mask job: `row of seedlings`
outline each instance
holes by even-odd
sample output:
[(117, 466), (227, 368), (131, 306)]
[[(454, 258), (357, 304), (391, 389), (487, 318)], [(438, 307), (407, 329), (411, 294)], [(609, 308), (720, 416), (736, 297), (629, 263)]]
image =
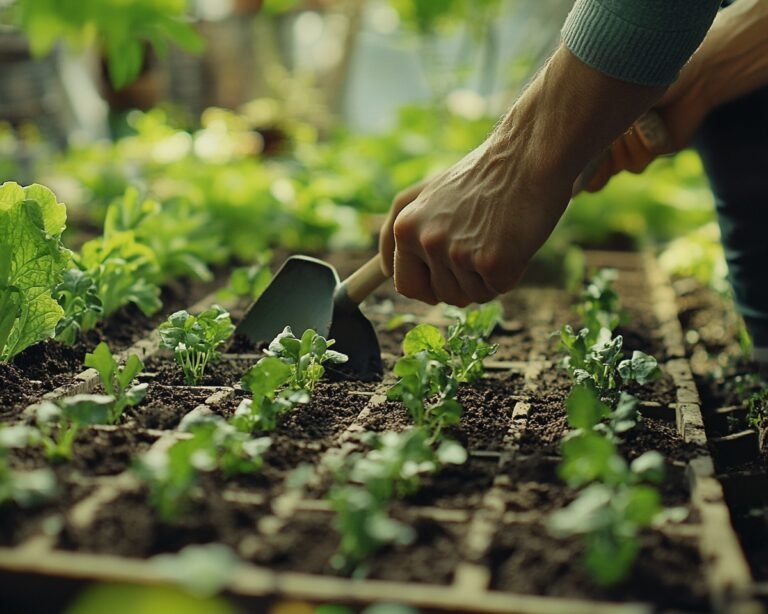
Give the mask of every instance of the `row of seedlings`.
[(571, 429), (561, 444), (562, 460), (558, 473), (570, 486), (579, 490), (575, 501), (551, 516), (550, 526), (557, 535), (582, 535), (585, 541), (585, 563), (594, 580), (603, 585), (613, 585), (626, 578), (639, 551), (638, 533), (643, 528), (664, 521), (658, 484), (664, 479), (665, 460), (658, 451), (647, 451), (629, 464), (618, 450), (618, 441), (641, 420), (638, 399), (624, 390), (632, 381), (642, 386), (659, 379), (661, 372), (655, 358), (635, 349), (630, 358), (623, 358), (623, 336), (613, 334), (621, 319), (617, 292), (611, 287), (617, 271), (605, 268), (595, 275), (586, 288), (577, 309), (583, 327), (577, 332), (565, 324), (560, 331), (561, 346), (568, 353), (563, 362), (574, 384), (566, 402), (568, 424)]
[(405, 335), (402, 346), (403, 356), (395, 363), (394, 373), (399, 379), (387, 392), (388, 400), (402, 402), (412, 421), (412, 427), (400, 432), (365, 433), (362, 443), (368, 450), (345, 456), (336, 469), (335, 483), (327, 496), (335, 513), (335, 526), (340, 535), (339, 548), (330, 564), (342, 574), (365, 578), (368, 570), (366, 561), (385, 545), (411, 543), (417, 535), (410, 526), (392, 517), (390, 510), (393, 502), (416, 493), (424, 480), (447, 466), (464, 464), (469, 456), (464, 447), (447, 435), (446, 431), (459, 423), (464, 409), (456, 396), (461, 385), (476, 382), (484, 376), (483, 361), (498, 349), (487, 340), (500, 320), (501, 310), (498, 304), (492, 303), (474, 310), (451, 310), (455, 320), (449, 327), (447, 337), (434, 325), (423, 323), (414, 327)]

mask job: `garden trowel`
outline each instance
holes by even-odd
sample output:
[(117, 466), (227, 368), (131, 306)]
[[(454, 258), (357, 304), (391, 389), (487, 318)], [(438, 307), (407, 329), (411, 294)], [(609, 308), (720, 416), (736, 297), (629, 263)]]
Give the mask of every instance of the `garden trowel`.
[(337, 340), (332, 349), (348, 355), (349, 361), (343, 365), (344, 372), (359, 379), (373, 378), (382, 372), (381, 353), (373, 326), (359, 309), (360, 303), (387, 279), (382, 271), (378, 254), (342, 282), (333, 266), (320, 260), (304, 256), (293, 256), (287, 259), (264, 292), (251, 306), (236, 329), (255, 343), (270, 341), (288, 325), (298, 337), (307, 329), (311, 328), (324, 337)]

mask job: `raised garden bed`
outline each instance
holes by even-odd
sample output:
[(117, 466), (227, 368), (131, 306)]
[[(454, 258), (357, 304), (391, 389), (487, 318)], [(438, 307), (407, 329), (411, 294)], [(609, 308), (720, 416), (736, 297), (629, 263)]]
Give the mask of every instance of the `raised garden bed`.
[[(610, 590), (597, 588), (585, 574), (581, 541), (551, 536), (545, 526), (547, 514), (568, 504), (575, 495), (556, 475), (560, 441), (567, 430), (564, 404), (570, 385), (551, 337), (552, 331), (573, 320), (568, 293), (552, 288), (521, 288), (504, 297), (505, 319), (494, 339), (500, 346), (484, 380), (461, 391), (464, 417), (451, 434), (469, 450), (469, 462), (436, 474), (413, 496), (395, 505), (394, 515), (417, 529), (417, 539), (411, 545), (386, 548), (371, 558), (367, 580), (353, 580), (335, 575), (329, 563), (339, 541), (326, 500), (333, 462), (361, 447), (365, 431), (402, 430), (411, 423), (403, 407), (385, 397), (395, 378), (388, 369), (380, 383), (321, 382), (311, 402), (290, 413), (273, 434), (274, 441), (260, 473), (229, 480), (212, 473), (203, 480), (192, 505), (174, 525), (163, 522), (148, 503), (146, 489), (128, 470), (130, 459), (151, 446), (165, 446), (183, 436), (175, 427), (189, 411), (229, 416), (244, 395), (237, 382), (243, 371), (257, 359), (257, 349), (235, 343), (200, 387), (185, 387), (151, 333), (131, 347), (147, 362), (148, 396), (115, 427), (93, 427), (81, 436), (76, 459), (57, 470), (64, 496), (32, 514), (11, 507), (0, 511), (0, 583), (11, 601), (52, 609), (66, 600), (66, 592), (27, 591), (29, 578), (60, 588), (86, 579), (153, 583), (164, 580), (147, 557), (177, 551), (188, 544), (225, 543), (241, 557), (226, 591), (254, 603), (286, 598), (322, 602), (360, 604), (393, 599), (431, 610), (494, 612), (641, 612), (663, 609), (706, 611), (715, 608), (754, 608), (752, 578), (731, 524), (709, 452), (696, 387), (686, 358), (673, 292), (648, 258), (636, 254), (592, 253), (589, 264), (619, 268), (617, 289), (631, 318), (622, 328), (628, 350), (642, 349), (657, 356), (665, 376), (654, 385), (634, 390), (642, 402), (643, 421), (621, 446), (629, 460), (653, 448), (666, 456), (668, 475), (661, 492), (664, 505), (685, 508), (683, 518), (642, 533), (641, 552), (629, 582)], [(366, 311), (377, 326), (387, 368), (393, 364), (405, 329), (387, 330), (391, 314), (414, 313), (420, 321), (444, 324), (441, 310), (403, 300), (390, 290), (379, 290)], [(79, 391), (96, 390), (98, 379), (92, 370), (75, 376), (75, 369), (66, 374)], [(7, 423), (28, 416), (14, 405), (3, 414)], [(34, 467), (43, 460), (21, 455), (13, 461), (20, 467)], [(47, 393), (48, 397), (71, 393), (72, 385)], [(347, 256), (341, 270), (363, 261)], [(198, 311), (214, 299), (209, 296), (190, 310)], [(297, 486), (297, 468), (306, 474)]]
[(749, 420), (745, 399), (753, 392), (748, 385), (739, 391), (738, 381), (747, 381), (754, 369), (753, 365), (746, 364), (739, 341), (738, 319), (731, 302), (692, 279), (679, 279), (673, 285), (676, 295), (687, 351), (691, 358), (692, 369), (702, 397), (702, 412), (712, 452), (718, 479), (722, 484), (735, 528), (755, 579), (755, 592), (765, 606), (768, 602), (768, 490), (768, 444), (765, 430), (759, 432)]

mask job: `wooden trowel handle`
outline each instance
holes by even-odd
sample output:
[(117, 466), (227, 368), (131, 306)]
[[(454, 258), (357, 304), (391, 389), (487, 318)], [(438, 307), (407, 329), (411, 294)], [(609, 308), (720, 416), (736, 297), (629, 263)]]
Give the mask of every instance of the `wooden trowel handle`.
[(359, 304), (366, 298), (388, 278), (382, 271), (380, 255), (377, 254), (348, 277), (342, 284), (342, 288), (346, 293), (347, 297), (355, 304)]

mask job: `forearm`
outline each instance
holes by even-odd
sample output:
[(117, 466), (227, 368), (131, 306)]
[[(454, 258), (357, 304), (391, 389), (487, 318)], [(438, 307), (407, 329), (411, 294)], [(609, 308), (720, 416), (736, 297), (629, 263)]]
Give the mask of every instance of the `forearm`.
[(587, 164), (598, 155), (661, 96), (665, 88), (635, 85), (606, 76), (582, 62), (562, 45), (546, 66), (502, 121), (490, 139), (489, 150), (492, 154), (524, 159), (530, 166), (524, 170), (547, 182), (557, 177), (571, 184)]
[(709, 33), (696, 54), (690, 68), (699, 72), (696, 80), (703, 96), (712, 108), (738, 98), (768, 84), (768, 0), (741, 0), (719, 13)]

